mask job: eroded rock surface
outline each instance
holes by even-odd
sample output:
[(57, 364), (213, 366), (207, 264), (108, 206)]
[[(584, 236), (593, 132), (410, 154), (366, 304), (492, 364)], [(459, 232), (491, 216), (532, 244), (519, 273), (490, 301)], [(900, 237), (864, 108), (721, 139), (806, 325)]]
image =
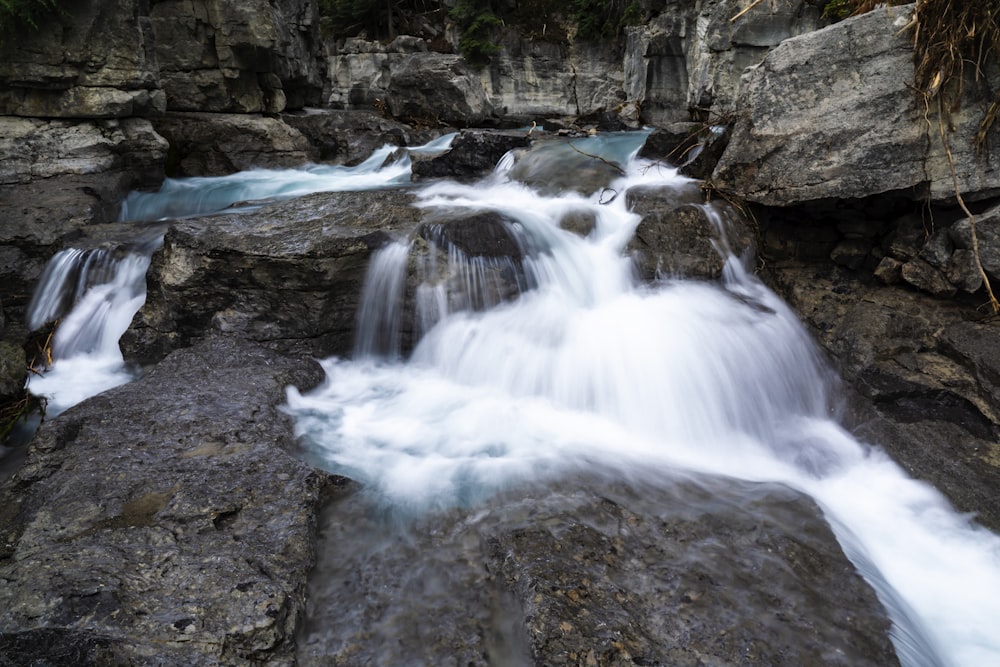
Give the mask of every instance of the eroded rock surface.
[(294, 633), (304, 611), (306, 578), (314, 560), (314, 522), (326, 476), (290, 456), (291, 425), (278, 409), (286, 385), (312, 386), (322, 375), (315, 362), (287, 358), (243, 341), (217, 340), (173, 354), (138, 381), (94, 397), (44, 424), (33, 442), (25, 466), (0, 487), (0, 655), (21, 661), (12, 664), (146, 664), (169, 665), (246, 664), (290, 665), (294, 659)]
[(888, 622), (873, 593), (846, 560), (813, 502), (787, 488), (714, 479), (615, 482), (590, 473), (579, 478), (514, 490), (467, 510), (393, 520), (374, 510), (363, 491), (346, 488), (326, 510), (321, 527), (321, 557), (310, 583), (310, 617), (298, 653), (299, 665), (406, 664), (516, 665), (633, 665), (778, 664), (885, 665), (898, 664), (888, 638)]
[(351, 348), (355, 319), (368, 262), (373, 252), (398, 236), (404, 239), (420, 222), (420, 211), (411, 206), (413, 195), (403, 190), (319, 193), (269, 205), (255, 211), (176, 221), (170, 228), (149, 269), (147, 299), (122, 341), (127, 358), (151, 361), (212, 332), (221, 333), (323, 356), (347, 353)]

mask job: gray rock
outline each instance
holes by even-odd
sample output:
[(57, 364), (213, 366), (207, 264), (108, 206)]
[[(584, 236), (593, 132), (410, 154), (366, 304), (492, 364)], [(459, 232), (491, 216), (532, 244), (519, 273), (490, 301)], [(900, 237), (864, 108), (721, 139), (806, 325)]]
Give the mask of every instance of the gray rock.
[(913, 286), (940, 297), (952, 297), (957, 291), (956, 287), (950, 283), (942, 272), (923, 259), (916, 258), (902, 264), (901, 275), (903, 280)]
[(167, 154), (167, 142), (154, 132), (148, 120), (135, 118), (89, 121), (28, 119), (0, 116), (0, 208), (5, 212), (0, 218), (0, 294), (14, 326), (23, 326), (23, 312), (45, 263), (64, 242), (88, 226), (116, 221), (124, 195), (131, 189), (158, 185), (163, 178), (163, 163)]
[[(857, 198), (894, 191), (908, 191), (915, 200), (926, 193), (935, 201), (954, 199), (955, 187), (933, 109), (928, 124), (924, 102), (913, 92), (912, 35), (900, 32), (912, 15), (913, 5), (901, 7), (882, 8), (811, 33), (786, 40), (743, 76), (734, 135), (714, 174), (714, 183), (749, 201), (771, 205), (786, 205), (829, 198)], [(1000, 194), (1000, 174), (991, 157), (1000, 145), (1000, 134), (991, 132), (987, 148), (978, 156), (971, 143), (983, 113), (973, 94), (977, 87), (970, 81), (965, 87), (963, 107), (951, 117), (955, 130), (946, 134), (955, 162), (959, 188), (970, 200)]]
[(448, 152), (440, 156), (429, 159), (417, 160), (413, 163), (413, 173), (415, 178), (450, 178), (462, 181), (474, 180), (493, 171), (500, 159), (508, 152), (514, 149), (530, 146), (531, 138), (526, 131), (505, 131), (463, 130), (453, 141)]
[[(27, 378), (27, 359), (23, 348), (7, 340), (0, 340), (0, 407), (6, 407), (9, 402), (22, 396)], [(6, 425), (0, 422), (0, 429)], [(0, 327), (0, 335), (2, 335), (2, 327)]]
[(60, 118), (112, 118), (155, 114), (165, 110), (166, 99), (160, 87), (159, 67), (153, 45), (154, 40), (148, 18), (143, 15), (137, 0), (113, 0), (109, 2), (88, 0), (61, 6), (39, 20), (37, 30), (6, 31), (0, 51), (0, 114)]
[(995, 490), (1000, 482), (1000, 391), (1000, 364), (993, 350), (1000, 322), (986, 319), (972, 307), (958, 300), (944, 301), (908, 288), (864, 285), (854, 273), (828, 267), (770, 265), (770, 281), (802, 317), (837, 366), (853, 397), (848, 419), (859, 438), (883, 447), (909, 474), (928, 481), (947, 495), (960, 511), (973, 512), (981, 524), (1000, 531), (1000, 505)]
[(219, 176), (253, 168), (271, 168), (294, 167), (318, 160), (319, 153), (299, 131), (279, 119), (247, 114), (193, 113), (174, 112), (153, 120), (156, 131), (170, 142), (168, 165), (171, 176)]
[(593, 473), (512, 490), (470, 508), (411, 519), (387, 519), (369, 503), (363, 490), (345, 489), (324, 512), (320, 558), (310, 581), (309, 618), (296, 659), (304, 667), (325, 664), (420, 664), (503, 665), (768, 664), (897, 665), (888, 637), (889, 624), (874, 595), (846, 560), (814, 503), (788, 488), (703, 478), (684, 482), (635, 479), (626, 484)]
[(368, 111), (350, 111), (326, 109), (308, 109), (300, 113), (288, 113), (281, 116), (283, 121), (303, 134), (318, 151), (318, 160), (348, 165), (355, 165), (365, 160), (377, 149), (387, 144), (399, 146), (412, 146), (422, 144), (437, 136), (438, 132), (419, 131), (407, 125)]
[(754, 243), (752, 230), (744, 219), (724, 203), (708, 205), (684, 204), (678, 206), (673, 200), (673, 193), (656, 188), (632, 188), (627, 193), (629, 209), (643, 216), (627, 249), (635, 257), (640, 277), (648, 282), (660, 278), (685, 277), (717, 280), (721, 276), (726, 257), (731, 253), (740, 257), (753, 250)]
[(410, 205), (414, 196), (404, 191), (370, 191), (360, 192), (317, 193), (250, 212), (176, 221), (165, 235), (163, 247), (154, 254), (147, 278), (147, 299), (121, 342), (127, 358), (147, 361), (161, 358), (168, 352), (214, 332), (267, 343), (282, 349), (294, 348), (313, 355), (345, 354), (351, 350), (355, 316), (370, 255), (396, 236), (404, 239), (420, 222), (420, 211)]
[(250, 113), (268, 112), (273, 113), (319, 104), (321, 98), (322, 80), (319, 68), (320, 44), (317, 4), (308, 0), (252, 0), (236, 3), (219, 0), (165, 0), (150, 4), (149, 13), (162, 85), (169, 110)]
[(94, 397), (41, 426), (22, 469), (0, 487), (0, 624), (4, 629), (0, 644), (3, 655), (54, 664), (148, 664), (171, 665), (236, 664), (289, 665), (293, 661), (296, 629), (303, 615), (306, 578), (314, 560), (314, 525), (326, 477), (290, 456), (291, 425), (276, 407), (287, 384), (312, 386), (322, 375), (314, 362), (289, 359), (245, 342), (218, 340), (174, 354), (138, 381)]

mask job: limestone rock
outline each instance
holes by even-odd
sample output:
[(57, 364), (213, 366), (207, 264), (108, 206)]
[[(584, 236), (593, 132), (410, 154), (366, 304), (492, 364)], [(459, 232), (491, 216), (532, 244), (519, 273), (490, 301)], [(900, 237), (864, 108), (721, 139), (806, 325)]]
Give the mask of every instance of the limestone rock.
[(346, 354), (351, 350), (355, 316), (370, 255), (396, 236), (404, 239), (420, 222), (420, 211), (410, 205), (414, 196), (404, 191), (318, 193), (264, 207), (256, 211), (176, 221), (166, 233), (162, 249), (154, 254), (147, 280), (147, 298), (121, 343), (128, 359), (152, 361), (211, 333), (221, 333), (315, 355)]
[[(738, 118), (731, 141), (713, 176), (714, 183), (749, 201), (770, 205), (786, 205), (829, 198), (848, 199), (895, 191), (908, 191), (915, 200), (927, 191), (933, 201), (954, 198), (955, 188), (933, 110), (928, 127), (924, 105), (910, 87), (913, 77), (911, 36), (900, 32), (912, 16), (913, 6), (883, 8), (786, 41), (769, 53), (761, 64), (745, 72), (738, 104)], [(968, 199), (979, 199), (1000, 193), (1000, 172), (995, 163), (1000, 133), (990, 132), (988, 148), (978, 157), (970, 141), (978, 129), (983, 110), (972, 94), (977, 86), (968, 83), (963, 108), (951, 117), (955, 128), (948, 140), (955, 159), (959, 186)]]
[(175, 353), (140, 380), (88, 400), (41, 426), (22, 469), (0, 487), (0, 627), (0, 655), (39, 664), (292, 664), (296, 632), (303, 613), (305, 580), (314, 560), (314, 524), (326, 476), (290, 456), (292, 426), (277, 408), (287, 383), (310, 387), (322, 376), (315, 362), (289, 359), (246, 342), (218, 341)]
[(889, 623), (871, 591), (843, 555), (814, 503), (788, 488), (700, 477), (693, 481), (631, 479), (627, 485), (594, 473), (511, 490), (471, 508), (420, 517), (408, 523), (381, 519), (363, 492), (345, 490), (328, 506), (322, 523), (325, 540), (309, 589), (310, 623), (297, 655), (298, 665), (347, 664), (400, 664), (415, 658), (427, 664), (497, 665), (667, 665), (746, 664), (785, 664), (898, 665), (888, 638)]
[(160, 87), (159, 70), (151, 27), (137, 0), (87, 1), (63, 4), (40, 21), (37, 30), (26, 30), (5, 36), (0, 52), (0, 114), (57, 118), (114, 118), (138, 115), (154, 115), (165, 110), (166, 100)]
[(527, 132), (517, 131), (499, 131), (463, 130), (453, 141), (448, 152), (440, 156), (424, 160), (416, 160), (413, 165), (413, 173), (416, 178), (450, 178), (462, 181), (474, 180), (493, 171), (499, 161), (505, 154), (514, 149), (529, 146), (532, 141)]
[(683, 277), (707, 279), (719, 279), (726, 259), (730, 253), (740, 257), (753, 250), (753, 234), (745, 220), (725, 204), (717, 203), (712, 205), (686, 203), (679, 205), (672, 200), (672, 193), (653, 188), (633, 188), (627, 193), (629, 209), (643, 217), (628, 248), (635, 259), (640, 277), (647, 281), (663, 278)]
[(307, 0), (252, 0), (241, 2), (226, 0), (165, 0), (150, 4), (149, 19), (155, 39), (156, 54), (168, 109), (180, 111), (234, 112), (241, 113), (278, 112), (320, 103), (322, 84), (318, 63), (319, 37), (316, 4)]
[(399, 146), (413, 146), (423, 144), (438, 135), (438, 131), (419, 131), (410, 126), (368, 111), (353, 111), (329, 109), (308, 109), (298, 113), (287, 113), (280, 116), (283, 122), (301, 132), (318, 151), (319, 161), (350, 165), (355, 165), (365, 160), (377, 149), (387, 144)]
[(171, 176), (221, 176), (253, 168), (271, 168), (296, 167), (318, 160), (318, 152), (299, 131), (279, 119), (246, 114), (190, 113), (172, 112), (153, 121), (158, 133), (165, 137), (170, 143), (168, 162)]

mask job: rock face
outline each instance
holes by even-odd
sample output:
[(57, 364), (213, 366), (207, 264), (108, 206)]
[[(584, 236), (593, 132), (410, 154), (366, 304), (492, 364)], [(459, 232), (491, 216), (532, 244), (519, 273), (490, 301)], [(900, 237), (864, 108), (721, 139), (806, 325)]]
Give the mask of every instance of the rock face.
[(291, 426), (276, 408), (288, 383), (315, 384), (322, 373), (312, 361), (289, 359), (249, 344), (230, 340), (213, 342), (174, 354), (138, 381), (85, 402), (45, 424), (34, 440), (24, 468), (0, 487), (0, 608), (0, 655), (15, 658), (14, 664), (254, 664), (285, 665), (293, 663), (295, 630), (303, 612), (306, 577), (314, 559), (314, 523), (325, 476), (285, 453), (291, 442)]
[(60, 9), (40, 19), (38, 30), (25, 30), (18, 35), (6, 35), (0, 50), (0, 114), (41, 117), (76, 118), (110, 118), (147, 115), (162, 112), (166, 107), (166, 98), (160, 86), (159, 69), (151, 24), (140, 8), (147, 3), (134, 0), (113, 0), (109, 2), (89, 0), (60, 5)]
[(313, 355), (345, 354), (351, 350), (355, 317), (370, 256), (396, 236), (404, 238), (420, 223), (420, 211), (410, 205), (413, 196), (404, 191), (319, 193), (249, 212), (178, 221), (166, 233), (162, 249), (154, 254), (147, 280), (147, 299), (121, 343), (127, 357), (149, 362), (211, 333), (227, 334)]
[(960, 511), (974, 512), (981, 524), (1000, 531), (1000, 506), (995, 491), (1000, 481), (1000, 362), (992, 342), (1000, 333), (996, 319), (986, 318), (966, 301), (945, 302), (903, 287), (864, 285), (856, 273), (828, 264), (770, 263), (770, 281), (807, 323), (857, 398), (851, 409), (854, 430), (861, 439), (883, 446), (911, 475), (929, 481), (949, 497)]
[(318, 63), (318, 20), (315, 3), (308, 0), (248, 1), (220, 0), (161, 0), (150, 4), (149, 19), (155, 37), (156, 53), (168, 109), (183, 111), (235, 112), (241, 113), (268, 112), (274, 113), (319, 103), (322, 84)]
[[(747, 200), (768, 205), (787, 205), (830, 198), (846, 199), (896, 191), (908, 191), (915, 200), (928, 195), (933, 200), (954, 199), (956, 186), (938, 128), (939, 118), (935, 108), (928, 109), (909, 86), (913, 79), (911, 34), (899, 32), (911, 19), (913, 6), (880, 9), (786, 41), (769, 53), (762, 63), (746, 72), (738, 105), (740, 112), (731, 141), (713, 175), (713, 182)], [(985, 109), (972, 98), (977, 85), (968, 82), (964, 106), (950, 118), (955, 131), (945, 133), (955, 160), (957, 185), (968, 200), (1000, 195), (1000, 173), (994, 157), (1000, 147), (1000, 133), (990, 132), (986, 148), (978, 157), (971, 144)], [(993, 89), (1000, 83), (1000, 72), (991, 72)]]
[(152, 120), (157, 132), (168, 140), (170, 147), (167, 163), (170, 176), (219, 176), (254, 168), (279, 168), (296, 167), (318, 160), (319, 154), (306, 137), (292, 127), (278, 119), (245, 114), (189, 113), (170, 112), (163, 117)]
[(124, 195), (130, 189), (157, 184), (162, 178), (168, 145), (147, 120), (134, 118), (89, 121), (32, 119), (11, 117), (0, 117), (0, 199), (0, 260), (0, 296), (14, 326), (23, 326), (23, 309), (46, 262), (63, 243), (88, 225), (116, 221)]
[(225, 0), (163, 0), (151, 3), (144, 0), (115, 0), (111, 3), (89, 0), (58, 10), (40, 21), (41, 28), (5, 42), (0, 62), (0, 110), (6, 114), (42, 117), (98, 118), (154, 115), (167, 109), (226, 112), (276, 112), (319, 102), (322, 85), (318, 61), (318, 22), (315, 2), (295, 0), (236, 2)]
[[(335, 108), (371, 109), (380, 99), (395, 116), (452, 123), (463, 126), (488, 120), (514, 126), (537, 119), (588, 116), (620, 109), (624, 104), (638, 110), (633, 120), (653, 125), (730, 112), (735, 105), (740, 73), (744, 67), (758, 63), (765, 53), (786, 38), (813, 30), (820, 25), (820, 4), (810, 0), (764, 3), (741, 15), (746, 5), (738, 0), (708, 0), (700, 3), (672, 0), (657, 8), (658, 14), (648, 24), (627, 28), (624, 49), (609, 48), (609, 44), (567, 38), (567, 26), (550, 26), (557, 37), (545, 37), (535, 24), (502, 30), (496, 44), (499, 50), (485, 67), (470, 70), (458, 56), (428, 51), (428, 41), (411, 36), (400, 37), (388, 45), (354, 38), (327, 45), (331, 88), (328, 103)], [(458, 51), (457, 36), (452, 36), (450, 50)]]
[(887, 635), (888, 623), (873, 593), (845, 559), (813, 502), (787, 488), (711, 479), (684, 482), (631, 480), (627, 485), (591, 475), (512, 491), (472, 509), (406, 520), (380, 520), (362, 491), (345, 489), (325, 511), (319, 562), (310, 582), (310, 619), (296, 658), (303, 667), (325, 664), (399, 664), (524, 665), (763, 664), (898, 665)]

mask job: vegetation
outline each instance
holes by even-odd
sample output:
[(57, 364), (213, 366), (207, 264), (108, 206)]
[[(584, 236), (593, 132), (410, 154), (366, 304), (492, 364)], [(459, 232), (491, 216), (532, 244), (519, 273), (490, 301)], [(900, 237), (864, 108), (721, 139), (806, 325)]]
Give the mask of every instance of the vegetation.
[(643, 18), (643, 10), (637, 0), (572, 0), (572, 19), (576, 26), (578, 38), (584, 40), (611, 40), (617, 38), (625, 26), (639, 24)]
[(449, 15), (457, 23), (460, 30), (459, 50), (472, 65), (485, 65), (499, 49), (494, 34), (502, 24), (501, 20), (495, 13), (490, 0), (459, 0)]
[(56, 11), (58, 7), (58, 0), (0, 0), (0, 43), (5, 35), (9, 35), (24, 27), (37, 28), (40, 20)]

